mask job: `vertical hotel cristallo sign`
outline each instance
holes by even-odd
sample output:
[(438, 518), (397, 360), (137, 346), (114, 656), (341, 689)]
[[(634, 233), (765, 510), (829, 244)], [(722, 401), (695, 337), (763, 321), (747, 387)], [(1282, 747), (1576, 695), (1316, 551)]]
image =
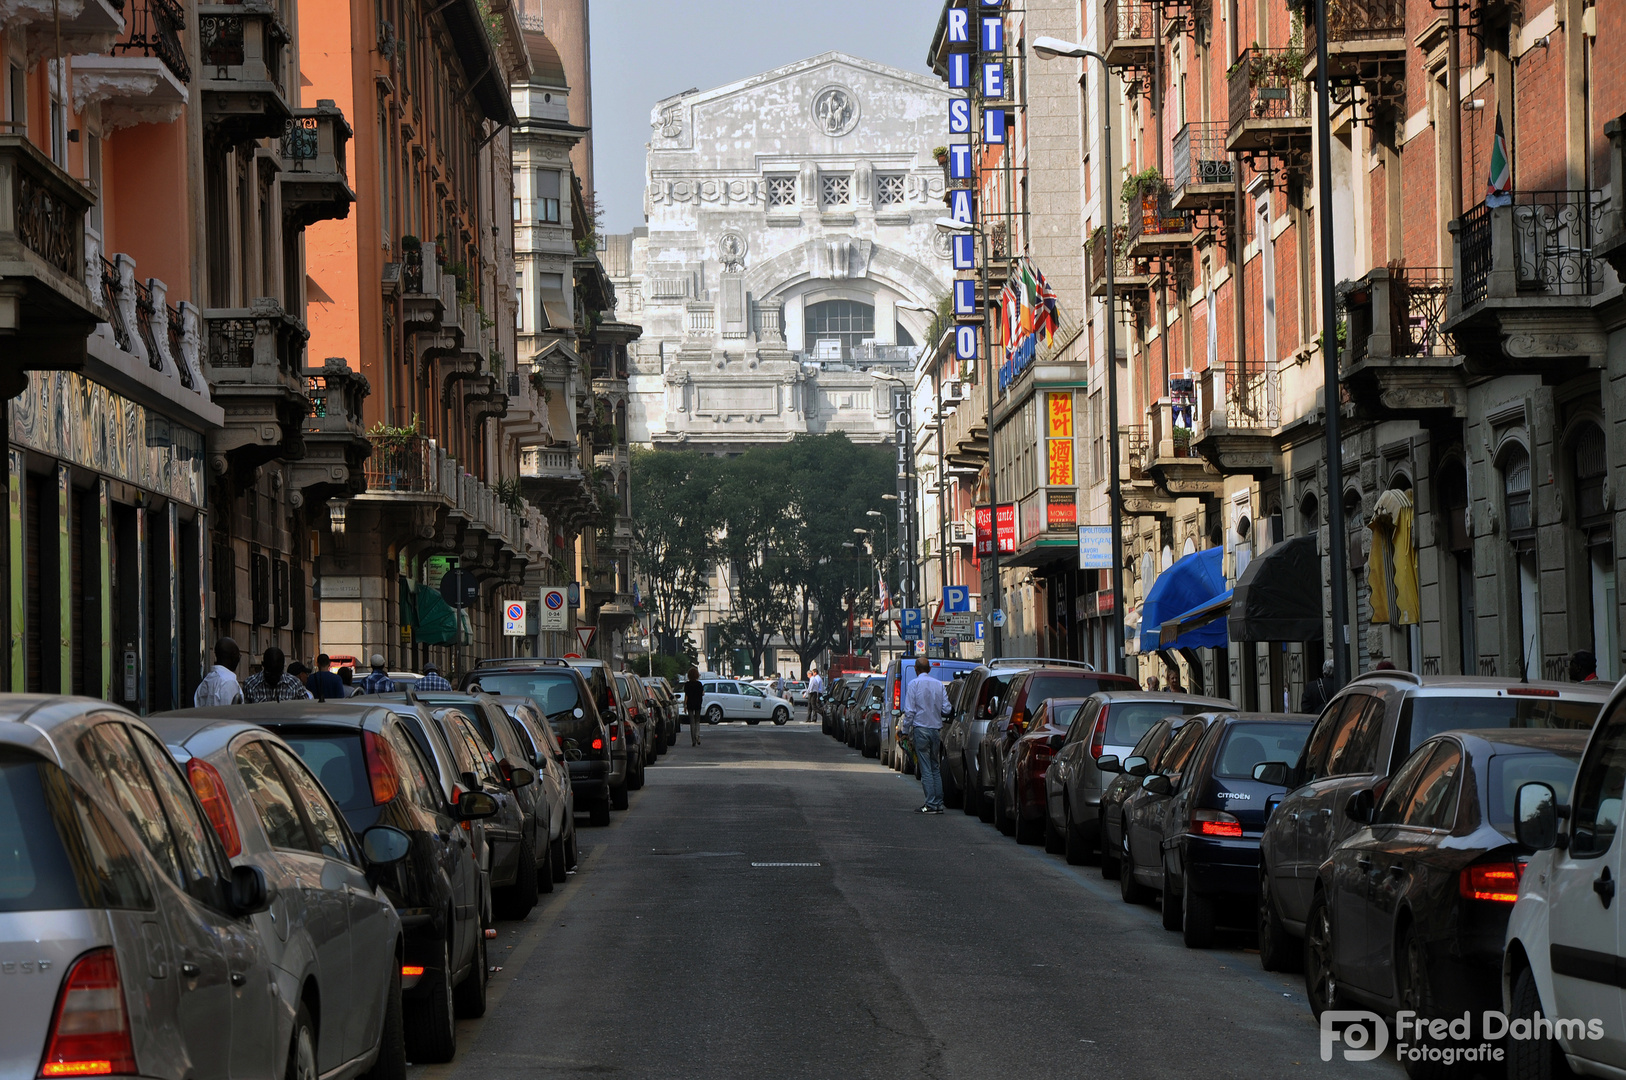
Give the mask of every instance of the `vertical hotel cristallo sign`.
[(1071, 392), (1050, 392), (1045, 395), (1047, 441), (1048, 485), (1054, 487), (1070, 487), (1075, 485), (1073, 396)]

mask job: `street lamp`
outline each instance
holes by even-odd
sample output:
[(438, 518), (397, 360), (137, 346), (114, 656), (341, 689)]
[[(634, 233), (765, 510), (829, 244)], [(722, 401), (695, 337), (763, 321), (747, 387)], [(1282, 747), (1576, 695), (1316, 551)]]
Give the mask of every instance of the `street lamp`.
[[(1121, 485), (1121, 445), (1118, 428), (1119, 420), (1115, 291), (1115, 230), (1111, 191), (1113, 180), (1111, 106), (1100, 110), (1103, 124), (1103, 160), (1106, 183), (1099, 188), (1104, 218), (1104, 241), (1108, 246), (1105, 256), (1106, 350), (1109, 373), (1107, 381), (1109, 437), (1109, 498), (1112, 535), (1112, 564), (1113, 614), (1111, 620), (1112, 651), (1111, 670), (1121, 673), (1125, 672), (1123, 571), (1124, 559), (1122, 540), (1123, 503)], [(1081, 45), (1042, 35), (1032, 45), (1035, 55), (1042, 59), (1065, 57), (1097, 60), (1105, 73), (1110, 69), (1102, 55)], [(1080, 83), (1083, 88), (1086, 75), (1081, 72)]]

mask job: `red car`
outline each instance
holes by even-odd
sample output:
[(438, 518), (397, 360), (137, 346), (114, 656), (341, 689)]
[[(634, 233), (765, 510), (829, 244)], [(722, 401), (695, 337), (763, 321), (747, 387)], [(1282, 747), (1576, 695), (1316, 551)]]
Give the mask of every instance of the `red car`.
[(1085, 698), (1048, 698), (1032, 710), (1031, 724), (1023, 725), (1013, 720), (1005, 735), (1015, 743), (1000, 756), (1005, 765), (995, 798), (1003, 801), (1005, 813), (995, 815), (1001, 820), (1010, 822), (1017, 841), (1023, 844), (1039, 844), (1043, 837), (1046, 812), (1046, 773)]

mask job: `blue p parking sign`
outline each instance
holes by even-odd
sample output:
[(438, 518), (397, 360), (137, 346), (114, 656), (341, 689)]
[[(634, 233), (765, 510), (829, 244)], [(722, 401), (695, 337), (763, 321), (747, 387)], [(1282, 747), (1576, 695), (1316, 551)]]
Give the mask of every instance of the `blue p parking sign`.
[(921, 609), (913, 608), (905, 608), (900, 611), (900, 637), (906, 641), (917, 640), (921, 637), (923, 618), (923, 613)]
[(948, 586), (943, 589), (943, 613), (961, 613), (970, 611), (969, 590), (968, 586)]

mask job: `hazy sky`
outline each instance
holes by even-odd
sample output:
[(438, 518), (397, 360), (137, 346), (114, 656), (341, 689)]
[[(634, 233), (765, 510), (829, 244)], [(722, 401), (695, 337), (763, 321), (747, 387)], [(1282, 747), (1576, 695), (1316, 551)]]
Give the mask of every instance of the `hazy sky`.
[(927, 71), (924, 60), (943, 0), (591, 0), (591, 14), (596, 182), (609, 233), (621, 233), (643, 224), (643, 176), (650, 111), (656, 101), (694, 87), (708, 89), (834, 49), (916, 72)]

